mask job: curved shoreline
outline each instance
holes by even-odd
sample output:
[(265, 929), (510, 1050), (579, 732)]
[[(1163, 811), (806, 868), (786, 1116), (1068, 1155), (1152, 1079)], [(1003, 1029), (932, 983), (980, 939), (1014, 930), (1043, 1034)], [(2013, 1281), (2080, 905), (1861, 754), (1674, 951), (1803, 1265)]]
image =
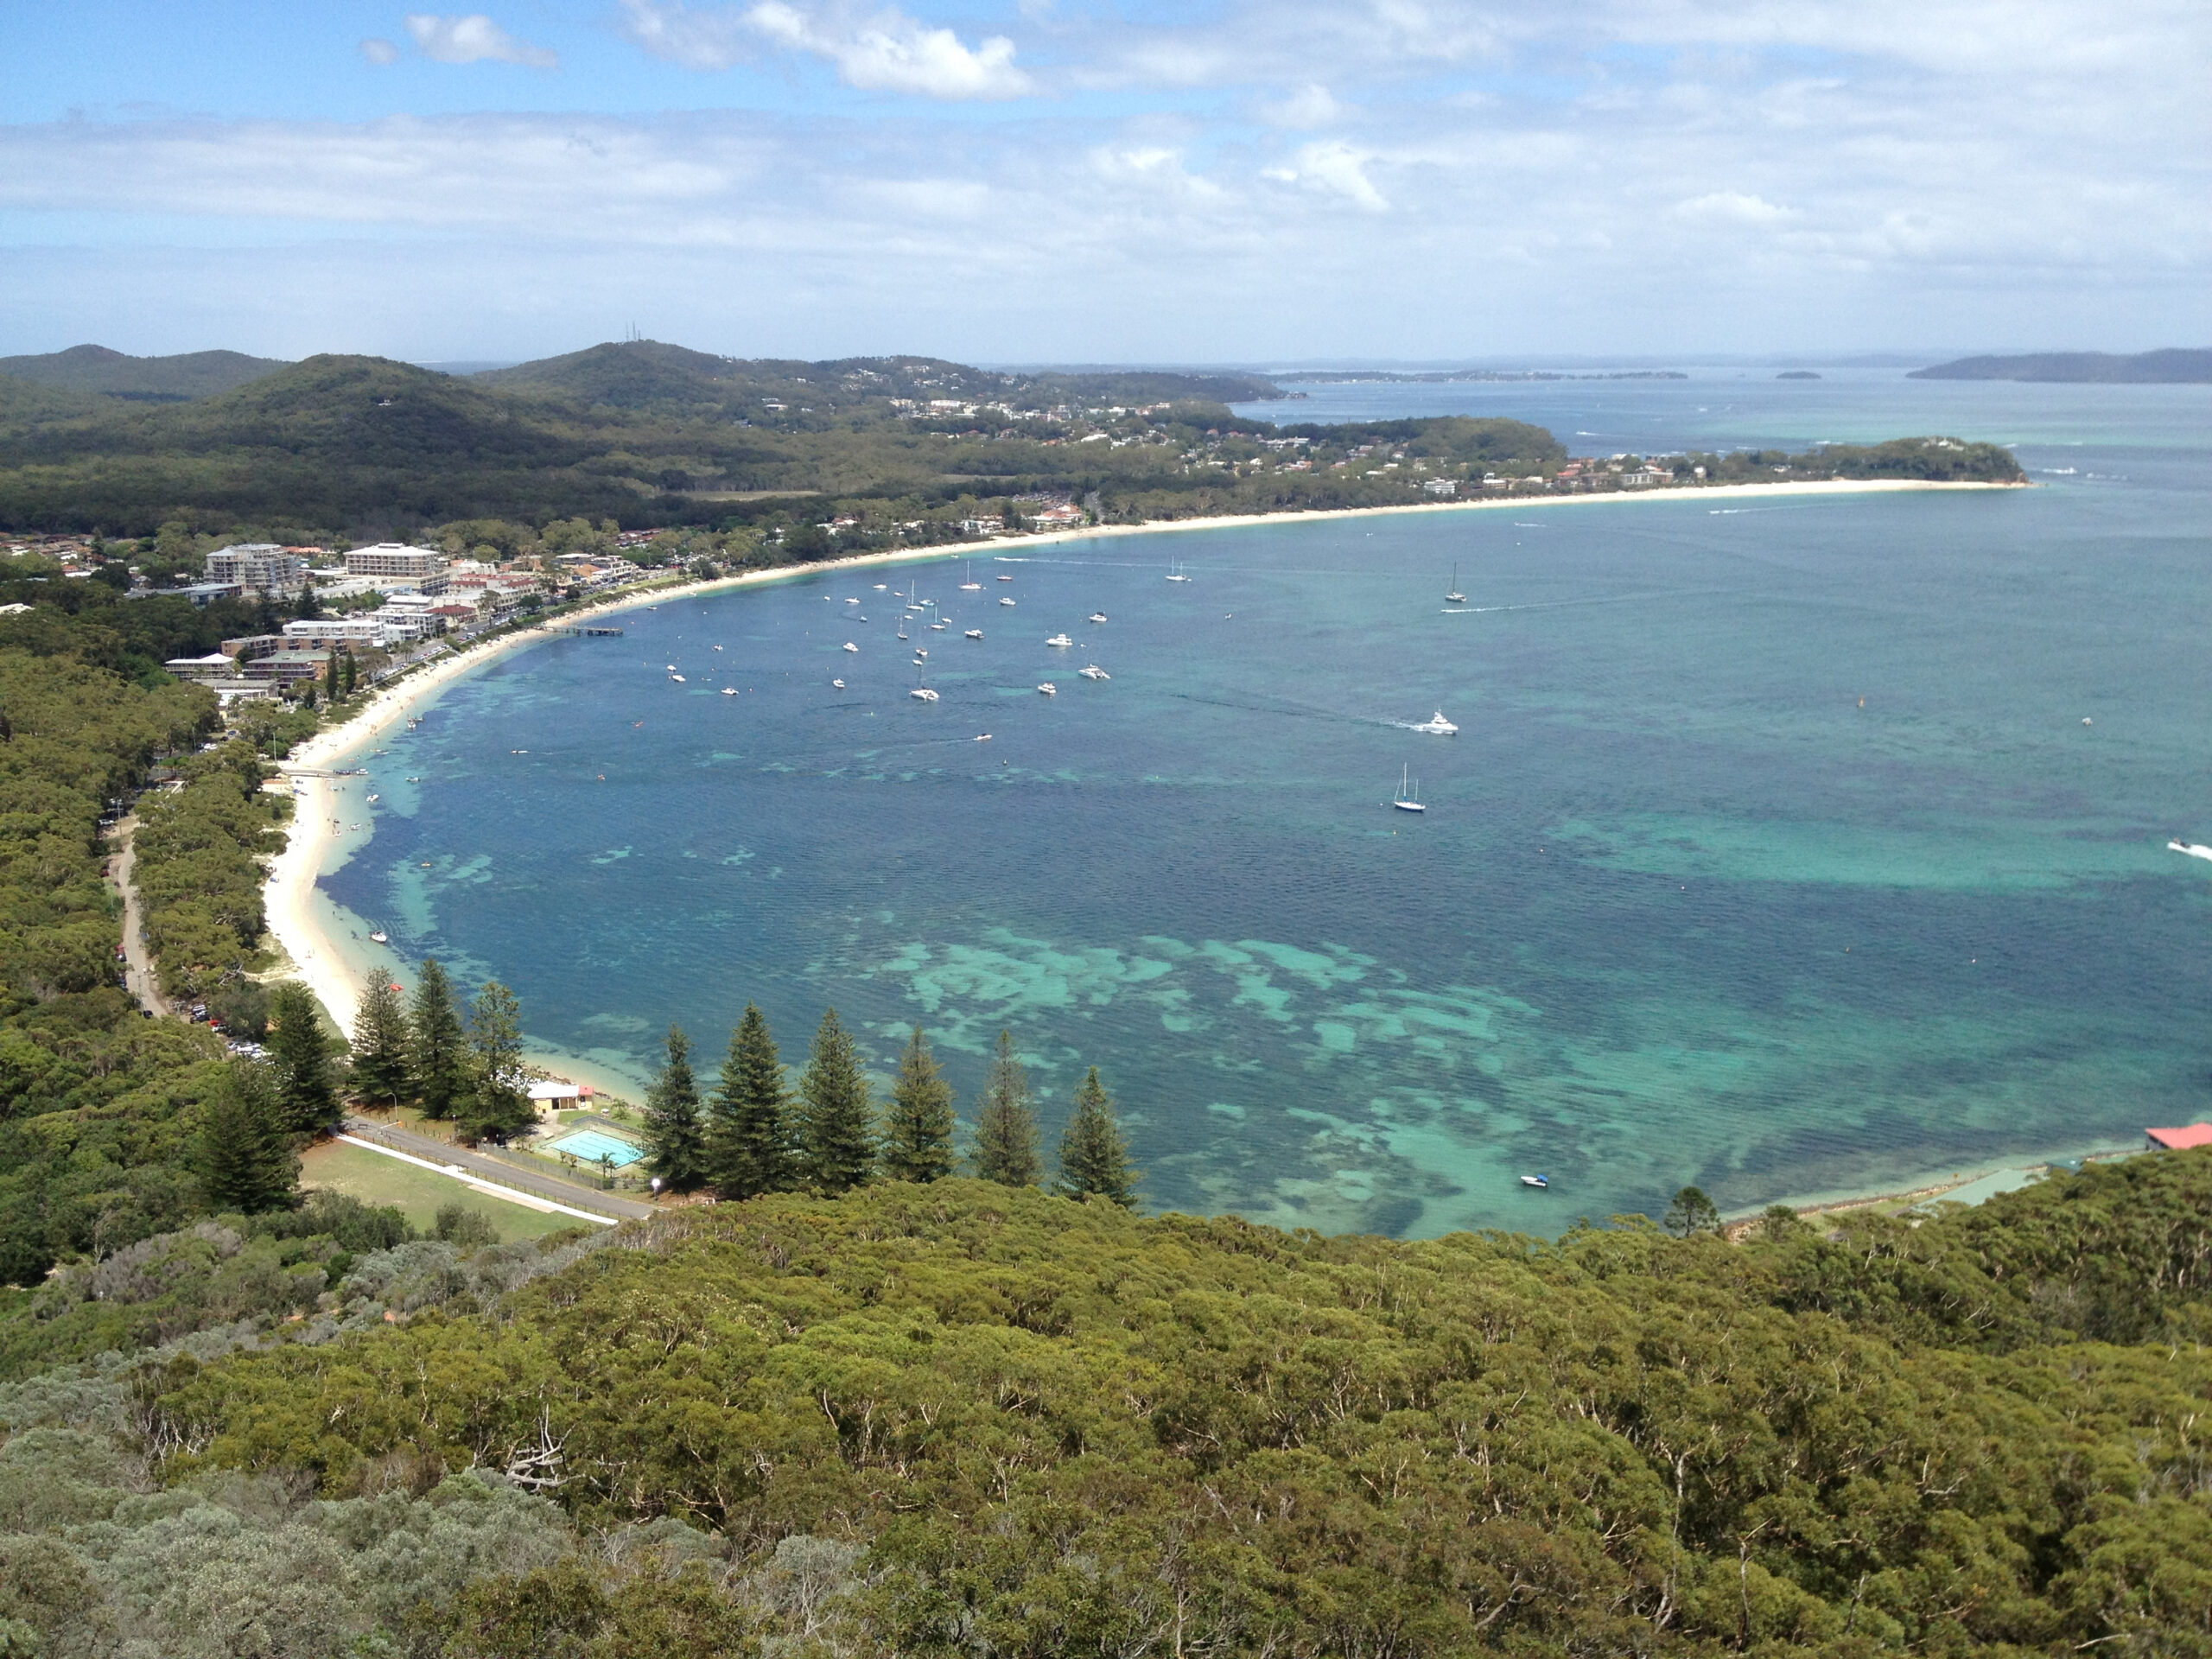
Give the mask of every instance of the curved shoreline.
[[(1219, 516), (1136, 524), (1094, 526), (919, 549), (901, 549), (693, 582), (677, 580), (639, 587), (563, 613), (547, 626), (520, 628), (461, 650), (383, 687), (344, 724), (319, 733), (277, 765), (280, 775), (299, 798), (284, 849), (270, 863), (263, 896), (270, 935), (292, 975), (307, 983), (340, 1026), (350, 1029), (365, 981), (362, 970), (340, 953), (317, 917), (318, 884), (334, 842), (345, 832), (332, 830), (335, 782), (324, 775), (373, 745), (394, 724), (433, 702), (456, 682), (561, 626), (680, 597), (701, 596), (849, 570), (985, 556), (1006, 557), (1011, 550), (1176, 532), (1413, 513), (1427, 514), (1538, 508), (1583, 504), (1951, 491), (2012, 490), (2015, 484), (1877, 480), (1697, 486), (1571, 495), (1434, 501), (1389, 506)], [(1924, 1189), (1826, 1194), (1802, 1207), (1807, 1214), (1916, 1197)], [(606, 1087), (614, 1075), (581, 1058), (537, 1052), (531, 1058), (573, 1080)], [(2070, 1150), (2049, 1160), (2021, 1155), (1936, 1186), (1938, 1191), (2003, 1171), (2031, 1167), (2080, 1153)]]

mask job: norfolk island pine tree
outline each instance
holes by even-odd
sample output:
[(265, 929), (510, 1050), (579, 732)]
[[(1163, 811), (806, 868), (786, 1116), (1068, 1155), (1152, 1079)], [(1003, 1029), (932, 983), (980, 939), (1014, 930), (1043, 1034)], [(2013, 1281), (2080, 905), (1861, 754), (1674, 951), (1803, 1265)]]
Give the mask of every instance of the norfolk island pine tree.
[(467, 1139), (504, 1141), (534, 1122), (535, 1109), (523, 1085), (518, 1006), (511, 991), (498, 981), (486, 981), (472, 1006), (468, 1035), (469, 1056), (466, 1096), (457, 1105), (460, 1129)]
[(978, 1178), (1012, 1186), (1034, 1185), (1042, 1174), (1039, 1131), (1031, 1090), (1009, 1030), (1001, 1029), (981, 1100), (973, 1160)]
[(291, 1137), (285, 1126), (272, 1071), (263, 1063), (241, 1059), (226, 1065), (213, 1096), (203, 1107), (197, 1138), (197, 1162), (201, 1183), (210, 1202), (219, 1211), (232, 1210), (249, 1215), (289, 1206), (295, 1198), (299, 1165)]
[(1104, 1090), (1096, 1066), (1092, 1066), (1076, 1096), (1073, 1113), (1061, 1141), (1061, 1192), (1073, 1198), (1103, 1198), (1126, 1209), (1135, 1205), (1135, 1185), (1141, 1173), (1129, 1165), (1128, 1143), (1119, 1129), (1110, 1097)]
[(357, 1012), (353, 1032), (352, 1081), (356, 1096), (367, 1103), (397, 1107), (408, 1091), (408, 1033), (404, 1008), (395, 987), (378, 975), (365, 989)]
[(733, 1037), (710, 1106), (707, 1145), (711, 1181), (724, 1198), (745, 1198), (791, 1189), (798, 1180), (792, 1144), (792, 1100), (772, 1031), (758, 1007), (749, 1001)]
[(704, 1183), (708, 1175), (706, 1143), (696, 1080), (690, 1058), (690, 1040), (680, 1027), (671, 1024), (665, 1040), (666, 1060), (646, 1094), (645, 1133), (648, 1166), (669, 1191), (691, 1192)]
[(276, 986), (270, 995), (270, 1061), (286, 1128), (297, 1135), (314, 1135), (334, 1130), (342, 1119), (332, 1041), (324, 1031), (314, 996), (304, 985), (289, 980)]
[(855, 1044), (832, 1007), (825, 1013), (800, 1082), (797, 1139), (801, 1179), (822, 1192), (834, 1195), (866, 1183), (875, 1173), (876, 1156), (874, 1116), (868, 1084)]
[(883, 1170), (888, 1179), (920, 1183), (938, 1180), (951, 1173), (955, 1166), (953, 1091), (937, 1065), (920, 1026), (916, 1025), (902, 1056), (886, 1116), (882, 1152)]
[(466, 1092), (467, 1083), (467, 1040), (454, 1001), (450, 980), (435, 958), (426, 958), (409, 1010), (409, 1087), (428, 1118), (451, 1118)]

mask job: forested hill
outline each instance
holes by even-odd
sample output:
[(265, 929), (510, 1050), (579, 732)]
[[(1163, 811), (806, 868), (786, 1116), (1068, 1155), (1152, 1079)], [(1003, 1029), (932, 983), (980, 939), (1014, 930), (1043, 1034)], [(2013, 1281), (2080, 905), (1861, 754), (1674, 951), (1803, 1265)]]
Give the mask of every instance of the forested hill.
[(2198, 384), (2212, 382), (2212, 350), (2170, 348), (2129, 355), (2083, 353), (2051, 353), (2005, 356), (1974, 356), (1911, 372), (1907, 378), (2113, 384)]
[(154, 357), (136, 357), (89, 343), (53, 353), (0, 358), (0, 373), (62, 390), (150, 403), (182, 402), (228, 391), (284, 368), (283, 362), (222, 350)]
[(0, 1389), (2, 1555), (8, 1618), (76, 1654), (259, 1652), (685, 1658), (724, 1655), (1445, 1659), (1466, 1655), (2204, 1654), (2212, 1645), (2212, 1498), (2202, 1432), (2212, 1383), (2212, 1153), (2092, 1169), (1918, 1225), (1867, 1217), (1816, 1229), (1782, 1211), (1743, 1245), (1630, 1222), (1541, 1241), (1465, 1235), (1421, 1243), (1284, 1234), (1228, 1219), (1157, 1218), (966, 1180), (722, 1205), (584, 1238), (475, 1249), (427, 1241), (375, 1247), (373, 1217), (339, 1209), (207, 1225), (59, 1275), (21, 1311), (56, 1344), (156, 1329), (167, 1344)]

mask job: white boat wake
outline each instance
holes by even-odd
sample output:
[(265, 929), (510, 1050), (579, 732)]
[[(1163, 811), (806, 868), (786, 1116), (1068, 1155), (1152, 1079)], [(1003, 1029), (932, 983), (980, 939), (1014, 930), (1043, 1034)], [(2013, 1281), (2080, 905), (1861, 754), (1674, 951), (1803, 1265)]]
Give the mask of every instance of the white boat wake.
[(2212, 846), (2192, 843), (2184, 843), (2177, 839), (2168, 842), (2168, 849), (2196, 858), (2212, 861)]

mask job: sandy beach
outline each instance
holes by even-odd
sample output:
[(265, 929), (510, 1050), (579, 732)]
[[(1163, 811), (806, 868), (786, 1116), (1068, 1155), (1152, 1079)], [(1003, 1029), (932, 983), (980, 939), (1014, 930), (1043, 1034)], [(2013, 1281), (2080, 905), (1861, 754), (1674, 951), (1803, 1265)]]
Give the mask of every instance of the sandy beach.
[[(462, 678), (548, 633), (534, 626), (479, 643), (410, 671), (381, 689), (346, 722), (318, 734), (281, 763), (279, 787), (296, 793), (296, 811), (286, 848), (270, 864), (264, 899), (272, 943), (286, 960), (278, 969), (307, 983), (340, 1026), (351, 1027), (365, 981), (325, 931), (317, 886), (334, 843), (345, 835), (344, 779), (330, 776)], [(1217, 517), (1077, 529), (871, 554), (695, 582), (671, 582), (627, 591), (554, 618), (555, 628), (658, 603), (677, 592), (688, 598), (839, 572), (979, 556), (1005, 557), (1052, 545), (1191, 531), (1402, 514), (1432, 514), (1684, 500), (2019, 488), (2018, 485), (1890, 480), (1834, 480), (1823, 482), (1716, 486), (1570, 495), (1433, 501), (1393, 506)], [(629, 1094), (635, 1085), (585, 1061), (535, 1053), (534, 1064), (568, 1080)], [(1808, 1209), (1886, 1200), (1897, 1193), (1822, 1194)]]

